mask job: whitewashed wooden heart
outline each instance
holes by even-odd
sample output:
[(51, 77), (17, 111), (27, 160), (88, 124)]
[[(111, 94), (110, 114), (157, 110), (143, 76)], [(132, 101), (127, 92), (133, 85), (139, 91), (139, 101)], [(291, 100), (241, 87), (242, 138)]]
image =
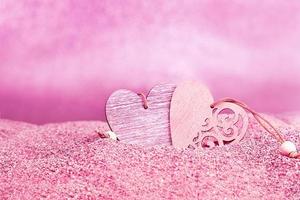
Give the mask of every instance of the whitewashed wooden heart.
[[(172, 143), (175, 147), (182, 148), (190, 147), (193, 148), (200, 148), (200, 149), (208, 147), (221, 146), (228, 143), (238, 143), (244, 136), (248, 126), (248, 116), (245, 110), (235, 104), (229, 103), (222, 103), (218, 105), (213, 109), (209, 106), (213, 103), (213, 98), (207, 87), (196, 82), (185, 82), (177, 86), (173, 94), (170, 111), (170, 122)], [(228, 112), (223, 113), (224, 110)]]
[(170, 145), (171, 141), (169, 117), (171, 98), (176, 85), (170, 84), (161, 84), (153, 87), (147, 96), (148, 109), (145, 109), (143, 100), (140, 95), (131, 91), (123, 89), (115, 91), (109, 98), (106, 104), (106, 117), (111, 130), (115, 132), (120, 140), (121, 141), (132, 144), (138, 144), (147, 146), (162, 145)]

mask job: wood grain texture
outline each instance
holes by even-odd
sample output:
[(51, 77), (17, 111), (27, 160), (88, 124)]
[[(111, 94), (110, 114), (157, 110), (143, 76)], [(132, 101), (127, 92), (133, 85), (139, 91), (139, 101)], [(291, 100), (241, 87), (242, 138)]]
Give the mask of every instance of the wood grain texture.
[[(195, 148), (200, 148), (213, 147), (217, 145), (222, 146), (228, 143), (235, 143), (240, 141), (244, 136), (248, 126), (248, 116), (245, 110), (235, 104), (229, 103), (222, 103), (218, 105), (213, 109), (210, 106), (214, 100), (208, 88), (196, 82), (185, 82), (177, 86), (173, 94), (170, 111), (170, 120), (172, 143), (175, 147), (182, 148), (190, 147)], [(225, 110), (230, 113), (221, 114)]]
[(151, 90), (147, 96), (148, 109), (144, 109), (142, 98), (137, 93), (124, 89), (118, 90), (111, 95), (108, 100), (106, 106), (106, 114), (107, 120), (112, 131), (113, 131), (117, 134), (119, 139), (123, 142), (134, 144), (139, 144), (147, 146), (162, 145), (171, 145), (170, 125), (169, 120), (170, 105), (173, 92), (175, 90), (176, 86), (172, 84), (161, 84), (163, 85), (158, 85), (151, 89)]
[(202, 124), (206, 118), (211, 118), (212, 116), (211, 108), (208, 106), (213, 102), (213, 98), (208, 89), (204, 86), (200, 85), (196, 82), (186, 82), (178, 85), (173, 94), (170, 110), (170, 118), (171, 130), (172, 144), (176, 147), (181, 148), (185, 148), (189, 146), (192, 142), (194, 138), (201, 129)]

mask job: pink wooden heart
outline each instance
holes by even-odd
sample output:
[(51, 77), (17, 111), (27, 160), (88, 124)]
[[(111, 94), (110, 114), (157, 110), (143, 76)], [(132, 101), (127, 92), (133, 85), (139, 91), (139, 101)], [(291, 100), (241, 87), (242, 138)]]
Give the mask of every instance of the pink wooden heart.
[(143, 108), (144, 103), (140, 95), (125, 89), (118, 90), (111, 95), (108, 100), (106, 106), (106, 114), (107, 120), (112, 131), (113, 131), (117, 134), (119, 139), (127, 143), (151, 146), (156, 145), (170, 145), (171, 141), (169, 117), (171, 98), (176, 86), (172, 84), (161, 84), (163, 85), (158, 85), (151, 89), (147, 97), (148, 109)]
[[(207, 87), (196, 82), (185, 82), (177, 86), (173, 94), (170, 111), (170, 122), (172, 143), (175, 147), (182, 148), (190, 147), (195, 148), (199, 148), (212, 147), (217, 145), (222, 146), (227, 143), (235, 143), (240, 141), (244, 136), (248, 126), (248, 114), (240, 107), (231, 103), (222, 103), (218, 105), (213, 109), (209, 106), (213, 103), (213, 98)], [(227, 112), (223, 113), (225, 109)]]

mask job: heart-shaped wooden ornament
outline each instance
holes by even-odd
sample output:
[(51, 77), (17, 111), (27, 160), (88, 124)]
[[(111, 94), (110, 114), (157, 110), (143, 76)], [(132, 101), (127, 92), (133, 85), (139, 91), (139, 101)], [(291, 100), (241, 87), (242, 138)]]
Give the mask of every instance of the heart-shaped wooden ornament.
[[(106, 104), (106, 117), (111, 130), (116, 133), (120, 141), (132, 144), (138, 144), (147, 146), (162, 145), (170, 145), (171, 141), (169, 117), (170, 107), (172, 95), (176, 87), (174, 84), (161, 84), (153, 87), (145, 99), (144, 99), (138, 94), (128, 90), (122, 89), (115, 92), (110, 96)], [(143, 107), (145, 102), (142, 100), (147, 100), (147, 108)]]
[(172, 144), (178, 148), (210, 148), (216, 146), (222, 146), (228, 143), (238, 143), (244, 136), (248, 127), (248, 116), (245, 110), (233, 103), (222, 103), (213, 108), (210, 107), (214, 100), (208, 88), (196, 82), (185, 82), (177, 86), (173, 94), (170, 111), (170, 121)]

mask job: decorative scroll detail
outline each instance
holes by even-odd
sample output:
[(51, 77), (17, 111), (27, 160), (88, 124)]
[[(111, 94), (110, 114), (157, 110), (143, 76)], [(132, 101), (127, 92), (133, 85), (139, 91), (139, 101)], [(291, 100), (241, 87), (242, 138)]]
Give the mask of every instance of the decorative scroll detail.
[(223, 146), (227, 144), (233, 144), (237, 143), (243, 139), (247, 130), (249, 121), (248, 122), (248, 117), (247, 113), (244, 109), (237, 105), (232, 103), (228, 103), (224, 102), (215, 107), (212, 111), (212, 118), (206, 118), (204, 122), (202, 123), (202, 127), (197, 134), (197, 136), (193, 138), (193, 144), (188, 146), (191, 148), (198, 148), (203, 149), (208, 148), (212, 148), (216, 146)]

